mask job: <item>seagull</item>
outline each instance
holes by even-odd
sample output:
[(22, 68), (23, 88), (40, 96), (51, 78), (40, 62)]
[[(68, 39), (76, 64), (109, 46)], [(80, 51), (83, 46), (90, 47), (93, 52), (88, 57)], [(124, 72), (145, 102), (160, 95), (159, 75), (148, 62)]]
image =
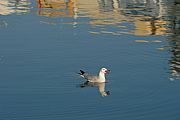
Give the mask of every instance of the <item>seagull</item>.
[(94, 76), (88, 73), (83, 71), (84, 70), (80, 70), (80, 73), (77, 73), (81, 75), (80, 76), (86, 79), (88, 83), (89, 82), (98, 83), (103, 83), (107, 82), (105, 76), (105, 74), (109, 73), (111, 71), (105, 68), (101, 68), (99, 72), (99, 75), (98, 76)]

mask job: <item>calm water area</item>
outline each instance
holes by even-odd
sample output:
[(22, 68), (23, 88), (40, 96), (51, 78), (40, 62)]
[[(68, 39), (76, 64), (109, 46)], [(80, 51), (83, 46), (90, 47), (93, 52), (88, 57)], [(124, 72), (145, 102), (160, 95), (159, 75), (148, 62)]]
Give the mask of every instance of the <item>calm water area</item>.
[[(180, 0), (0, 0), (0, 120), (101, 120), (180, 120), (180, 80)], [(85, 81), (77, 75), (80, 69), (97, 75), (101, 67), (106, 67), (112, 71), (107, 75), (108, 83), (93, 85), (81, 88), (80, 85)], [(110, 96), (103, 96), (99, 90), (109, 91)]]

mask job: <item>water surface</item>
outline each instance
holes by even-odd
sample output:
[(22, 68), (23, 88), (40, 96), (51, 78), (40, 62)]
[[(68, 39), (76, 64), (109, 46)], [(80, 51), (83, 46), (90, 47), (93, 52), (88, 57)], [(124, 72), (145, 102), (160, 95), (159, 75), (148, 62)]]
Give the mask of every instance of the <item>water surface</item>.
[[(0, 0), (0, 7), (0, 85), (0, 120), (77, 120), (82, 119), (97, 120), (101, 119), (106, 120), (114, 119), (115, 120), (150, 120), (155, 119), (162, 120), (179, 120), (180, 102), (180, 96), (178, 92), (180, 89), (180, 59), (180, 43), (179, 41), (180, 35), (179, 31), (180, 27), (180, 5), (178, 0), (76, 0)], [(110, 96), (102, 97), (97, 87), (89, 87), (81, 88), (76, 86), (83, 83), (83, 79), (79, 78), (76, 74), (80, 68), (93, 74), (97, 74), (101, 67), (107, 67), (112, 71), (107, 77), (109, 81), (104, 88), (110, 92)]]

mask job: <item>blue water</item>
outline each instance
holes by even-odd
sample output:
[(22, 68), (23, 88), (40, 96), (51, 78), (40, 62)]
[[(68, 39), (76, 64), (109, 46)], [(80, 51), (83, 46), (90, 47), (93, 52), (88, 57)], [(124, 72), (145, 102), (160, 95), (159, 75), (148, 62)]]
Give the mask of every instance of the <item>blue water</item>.
[[(89, 120), (153, 120), (180, 120), (180, 95), (178, 91), (180, 90), (180, 58), (180, 41), (179, 43), (180, 34), (179, 30), (180, 26), (180, 6), (179, 1), (170, 0), (150, 1), (144, 1), (134, 2), (130, 0), (126, 1), (110, 0), (108, 1), (104, 0), (93, 0), (89, 3), (84, 0), (74, 1), (69, 1), (66, 6), (63, 0), (56, 1), (50, 0), (46, 4), (52, 7), (43, 6), (43, 0), (40, 0), (42, 4), (40, 9), (39, 1), (29, 0), (2, 0), (0, 6), (0, 105), (0, 120), (78, 120), (82, 119)], [(103, 97), (99, 92), (97, 87), (89, 87), (81, 88), (77, 86), (85, 81), (76, 74), (81, 69), (96, 75), (101, 67), (105, 67), (111, 70), (111, 73), (107, 75), (108, 82), (105, 89), (111, 92), (109, 96)]]

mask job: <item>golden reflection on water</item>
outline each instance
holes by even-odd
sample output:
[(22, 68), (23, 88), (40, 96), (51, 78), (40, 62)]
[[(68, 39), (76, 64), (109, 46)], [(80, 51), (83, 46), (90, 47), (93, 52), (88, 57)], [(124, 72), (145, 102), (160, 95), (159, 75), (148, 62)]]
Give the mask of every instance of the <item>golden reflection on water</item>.
[[(166, 14), (166, 10), (164, 6), (160, 5), (158, 0), (151, 1), (147, 0), (137, 1), (139, 0), (127, 0), (129, 1), (123, 0), (88, 0), (37, 0), (39, 10), (38, 11), (38, 15), (42, 16), (53, 17), (71, 17), (74, 19), (86, 17), (91, 19), (87, 23), (86, 21), (85, 24), (89, 24), (93, 26), (89, 33), (98, 35), (99, 34), (108, 34), (115, 35), (128, 34), (132, 34), (140, 36), (157, 35), (165, 35), (169, 33), (165, 32), (168, 30), (165, 26), (170, 23), (159, 18), (165, 14)], [(120, 30), (114, 31), (107, 29), (97, 31), (96, 27), (97, 29), (100, 25), (102, 28), (109, 25), (119, 29)], [(127, 22), (132, 23), (134, 28), (132, 29), (128, 29), (126, 25), (122, 25), (120, 24)], [(66, 23), (65, 22), (62, 24), (74, 24), (74, 22), (70, 22)], [(78, 22), (77, 20), (77, 24), (84, 24), (84, 23)]]
[(142, 43), (140, 42), (146, 43), (153, 42), (158, 43), (163, 41), (157, 40), (135, 40), (135, 42)]
[(38, 15), (42, 16), (53, 17), (73, 17), (74, 15), (74, 2), (71, 0), (37, 0), (38, 6), (38, 8), (40, 8), (38, 12)]
[[(90, 24), (93, 28), (88, 32), (95, 35), (102, 34), (120, 35), (125, 34), (132, 34), (140, 36), (159, 35), (164, 35), (168, 34), (166, 25), (171, 24), (166, 20), (162, 19), (162, 16), (167, 16), (168, 12), (168, 6), (159, 2), (162, 0), (36, 0), (37, 5), (38, 9), (37, 13), (39, 16), (54, 17), (69, 17), (73, 19), (72, 21), (66, 21), (62, 23), (55, 22), (51, 21), (41, 21), (42, 23), (53, 24)], [(8, 15), (14, 13), (25, 13), (30, 12), (30, 5), (32, 1), (28, 0), (0, 0), (0, 15)], [(110, 25), (116, 29), (116, 32), (106, 28)], [(77, 18), (90, 18), (86, 21), (78, 21)], [(129, 25), (123, 23), (128, 23), (132, 25)]]
[(0, 0), (0, 15), (8, 15), (13, 13), (17, 13), (18, 14), (30, 12), (30, 8), (29, 5), (32, 4), (28, 1), (30, 0)]

